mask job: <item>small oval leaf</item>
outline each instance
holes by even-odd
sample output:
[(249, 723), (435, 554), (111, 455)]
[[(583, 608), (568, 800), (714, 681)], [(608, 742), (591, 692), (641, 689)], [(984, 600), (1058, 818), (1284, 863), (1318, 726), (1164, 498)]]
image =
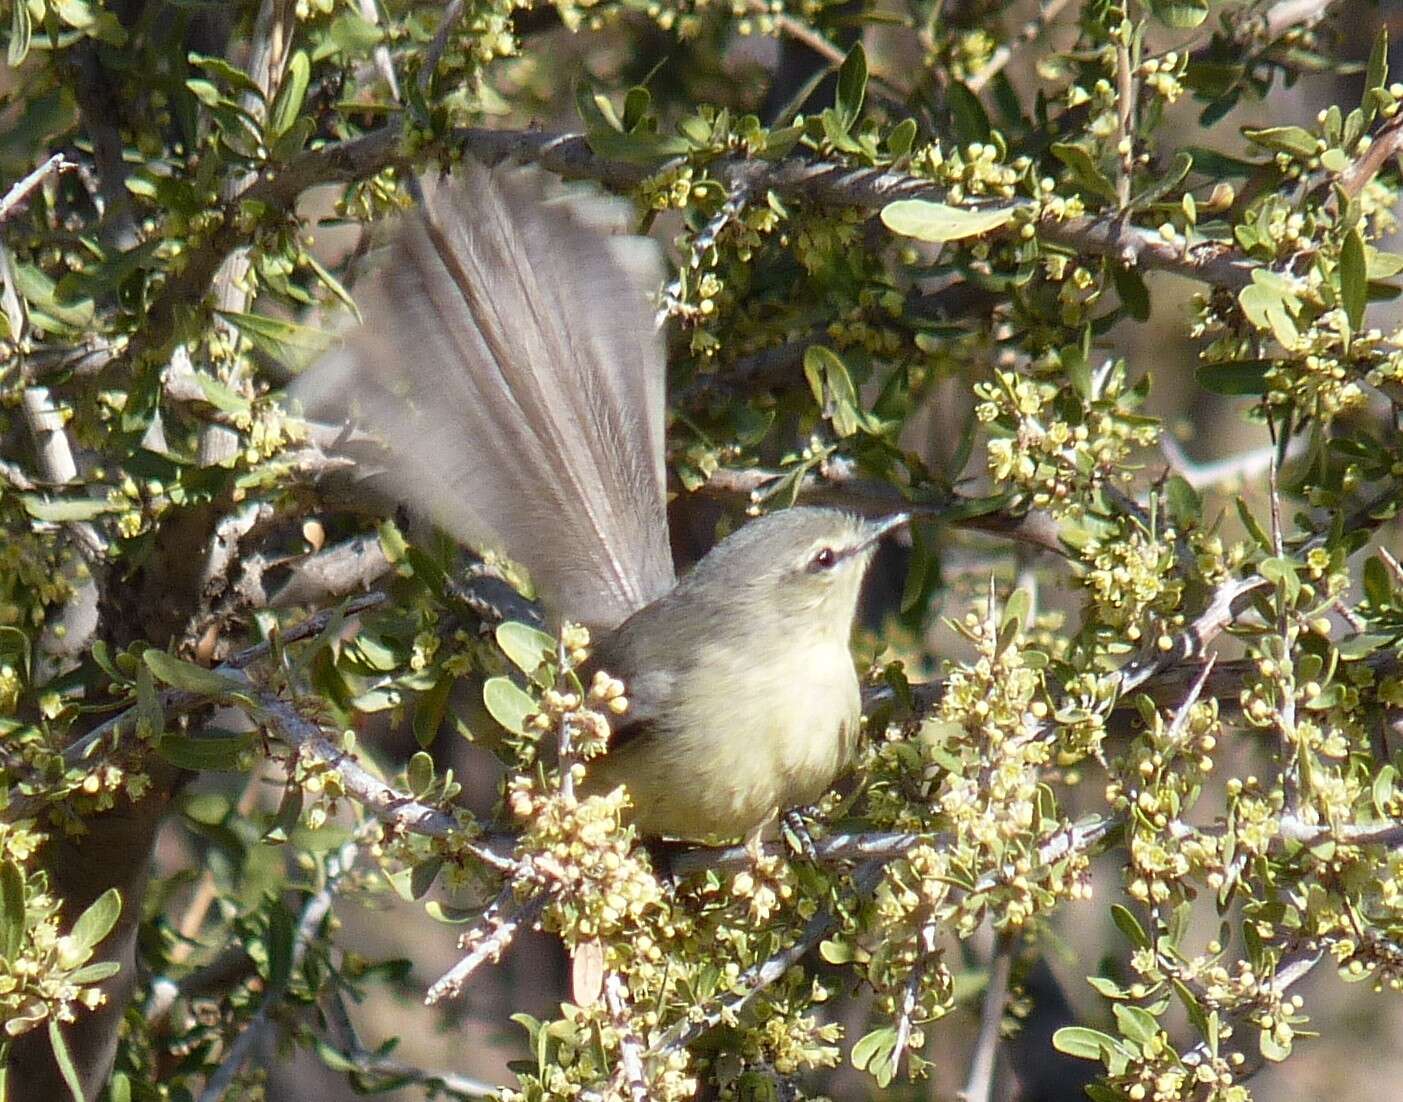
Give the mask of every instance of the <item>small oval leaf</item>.
[(881, 212), (881, 220), (892, 232), (926, 242), (940, 243), (978, 236), (1000, 228), (1012, 219), (1016, 211), (1014, 206), (985, 209), (966, 209), (928, 200), (911, 199), (891, 202)]

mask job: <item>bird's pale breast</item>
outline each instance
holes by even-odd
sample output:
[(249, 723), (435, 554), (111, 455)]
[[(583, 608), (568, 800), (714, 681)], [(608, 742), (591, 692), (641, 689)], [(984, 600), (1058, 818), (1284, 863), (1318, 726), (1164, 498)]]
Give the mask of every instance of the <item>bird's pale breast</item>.
[(626, 782), (635, 808), (633, 819), (642, 833), (696, 839), (731, 839), (741, 837), (779, 810), (812, 802), (829, 787), (849, 760), (860, 720), (860, 694), (847, 643), (831, 637), (812, 640), (795, 639), (783, 653), (748, 663), (736, 648), (702, 647), (692, 668), (673, 674), (671, 723), (593, 762), (585, 791), (605, 791)]

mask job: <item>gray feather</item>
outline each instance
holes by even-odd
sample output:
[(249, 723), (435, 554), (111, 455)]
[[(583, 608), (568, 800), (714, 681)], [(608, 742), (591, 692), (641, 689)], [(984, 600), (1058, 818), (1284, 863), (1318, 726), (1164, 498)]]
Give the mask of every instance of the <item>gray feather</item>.
[(431, 515), (444, 529), (471, 546), (499, 550), (526, 566), (554, 614), (608, 628), (671, 589), (674, 579), (666, 527), (664, 451), (664, 354), (647, 296), (662, 282), (659, 250), (646, 238), (620, 235), (620, 206), (594, 192), (564, 191), (540, 170), (466, 165), (453, 180), (425, 181), (423, 207), (404, 218), (370, 292), (360, 298), (365, 324), (344, 350), (317, 367), (295, 392), (313, 412), (351, 403), (390, 447), (390, 482), (406, 503)]

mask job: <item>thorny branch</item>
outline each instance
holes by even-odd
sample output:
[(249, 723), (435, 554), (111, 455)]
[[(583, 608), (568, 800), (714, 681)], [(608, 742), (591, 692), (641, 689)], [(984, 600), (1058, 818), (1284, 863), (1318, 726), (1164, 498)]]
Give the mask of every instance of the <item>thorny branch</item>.
[[(186, 265), (171, 279), (151, 307), (148, 324), (131, 340), (124, 355), (137, 361), (160, 351), (170, 339), (177, 309), (204, 298), (223, 259), (244, 243), (246, 231), (233, 214), (242, 207), (278, 214), (290, 211), (304, 191), (319, 184), (368, 178), (404, 158), (398, 127), (391, 125), (360, 137), (302, 152), (276, 170), (265, 170), (225, 206), (222, 222), (204, 243), (191, 249)], [(1138, 228), (1115, 214), (1062, 220), (1042, 219), (1037, 230), (1050, 243), (1088, 254), (1106, 256), (1234, 290), (1247, 286), (1258, 264), (1230, 246), (1206, 243), (1186, 249), (1165, 241), (1156, 230)], [(746, 159), (722, 158), (710, 168), (727, 186), (746, 178), (755, 188), (824, 205), (879, 209), (897, 198), (943, 198), (943, 189), (929, 180), (889, 169), (855, 168), (798, 154), (759, 167)], [(650, 174), (650, 167), (595, 155), (583, 135), (532, 130), (490, 130), (470, 128), (455, 132), (452, 139), (462, 151), (490, 163), (511, 159), (531, 161), (566, 179), (592, 179), (611, 187), (634, 187)], [(1026, 205), (1026, 200), (1013, 200), (994, 207)]]

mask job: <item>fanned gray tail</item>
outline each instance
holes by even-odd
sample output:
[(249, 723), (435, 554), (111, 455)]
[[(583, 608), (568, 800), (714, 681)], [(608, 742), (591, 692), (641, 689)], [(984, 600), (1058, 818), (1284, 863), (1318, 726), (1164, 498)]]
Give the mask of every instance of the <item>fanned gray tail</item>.
[(501, 551), (527, 567), (552, 613), (607, 628), (668, 591), (675, 582), (666, 527), (664, 451), (664, 354), (647, 295), (661, 283), (661, 256), (648, 238), (620, 234), (620, 205), (594, 192), (566, 191), (539, 170), (468, 165), (451, 180), (425, 181), (423, 207), (406, 216), (368, 292), (358, 294), (365, 323), (345, 348), (307, 373), (294, 390), (314, 416), (351, 405), (390, 448), (389, 483), (409, 506), (424, 511), (464, 544)]

